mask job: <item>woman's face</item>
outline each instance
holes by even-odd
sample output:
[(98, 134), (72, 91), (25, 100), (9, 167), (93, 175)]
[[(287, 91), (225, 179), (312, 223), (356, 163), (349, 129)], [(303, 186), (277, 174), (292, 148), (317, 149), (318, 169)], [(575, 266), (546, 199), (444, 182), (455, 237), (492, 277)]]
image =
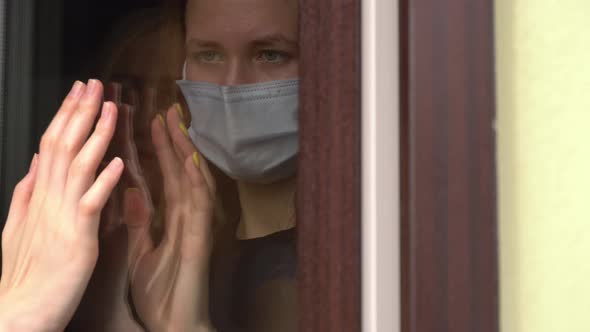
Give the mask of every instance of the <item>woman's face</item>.
[(297, 0), (189, 0), (187, 7), (186, 22), (187, 80), (204, 81), (226, 86), (298, 78), (298, 15)]

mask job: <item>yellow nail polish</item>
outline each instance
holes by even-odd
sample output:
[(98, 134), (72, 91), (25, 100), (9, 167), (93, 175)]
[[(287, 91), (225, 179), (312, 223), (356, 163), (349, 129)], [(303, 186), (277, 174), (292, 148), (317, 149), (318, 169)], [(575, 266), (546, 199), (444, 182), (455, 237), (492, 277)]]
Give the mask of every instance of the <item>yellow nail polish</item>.
[(129, 188), (128, 189), (127, 187), (126, 192), (131, 193), (131, 192), (135, 192), (139, 193), (140, 191), (140, 189), (139, 188), (131, 187)]
[(179, 115), (181, 120), (184, 118), (184, 113), (183, 113), (181, 105), (179, 103), (175, 103), (174, 105)]
[(189, 136), (186, 126), (182, 123), (179, 123), (179, 127), (185, 136), (188, 138)]
[(200, 165), (200, 161), (198, 152), (194, 152), (192, 158), (194, 163), (198, 168)]
[(165, 126), (165, 121), (162, 115), (160, 114), (158, 114), (158, 118), (163, 126)]

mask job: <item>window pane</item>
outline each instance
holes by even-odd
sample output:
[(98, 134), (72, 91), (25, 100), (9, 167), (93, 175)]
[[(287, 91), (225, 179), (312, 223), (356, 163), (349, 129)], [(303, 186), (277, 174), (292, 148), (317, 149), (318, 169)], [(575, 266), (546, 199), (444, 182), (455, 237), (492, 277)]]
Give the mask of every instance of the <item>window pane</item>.
[[(297, 0), (202, 0), (176, 1), (148, 0), (106, 0), (101, 2), (20, 0), (8, 6), (6, 67), (2, 130), (2, 187), (11, 189), (3, 192), (3, 216), (7, 215), (13, 186), (26, 174), (32, 155), (39, 151), (40, 140), (76, 79), (90, 86), (89, 78), (101, 80), (105, 99), (117, 105), (118, 117), (115, 132), (97, 174), (118, 156), (126, 164), (121, 179), (102, 211), (98, 233), (99, 256), (90, 281), (67, 329), (73, 331), (187, 330), (198, 325), (213, 325), (217, 331), (296, 331), (296, 327), (295, 175), (298, 146), (298, 103), (299, 85)], [(56, 144), (70, 144), (72, 117)], [(100, 112), (96, 108), (96, 128), (100, 129)]]

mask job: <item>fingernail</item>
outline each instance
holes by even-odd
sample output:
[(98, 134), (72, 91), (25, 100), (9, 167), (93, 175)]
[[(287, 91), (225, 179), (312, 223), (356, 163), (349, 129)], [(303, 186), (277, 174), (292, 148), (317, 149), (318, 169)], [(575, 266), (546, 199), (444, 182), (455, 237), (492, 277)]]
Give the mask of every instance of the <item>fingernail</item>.
[(73, 85), (69, 95), (72, 97), (78, 97), (81, 95), (84, 84), (82, 82), (78, 81), (75, 81)]
[(119, 171), (123, 169), (124, 169), (125, 166), (123, 161), (121, 158), (117, 157), (115, 157), (109, 166), (110, 167), (111, 167), (113, 171)]
[(192, 156), (192, 157), (194, 164), (198, 167), (200, 167), (200, 160), (198, 152), (195, 151)]
[(85, 96), (85, 97), (89, 97), (93, 95), (98, 85), (98, 81), (94, 79), (90, 79), (88, 82), (86, 91)]
[(161, 123), (164, 127), (166, 126), (164, 118), (161, 114), (158, 114), (158, 118)]
[(101, 114), (101, 118), (104, 120), (108, 119), (108, 115), (109, 116), (111, 112), (110, 111), (110, 106), (109, 108), (106, 101), (104, 104), (103, 102), (103, 106)]
[(179, 127), (185, 136), (188, 138), (189, 136), (186, 126), (182, 123), (179, 123)]
[(126, 191), (128, 193), (139, 193), (141, 192), (139, 188), (133, 187), (129, 187), (131, 188), (127, 188)]
[(178, 114), (179, 114), (181, 121), (184, 117), (184, 116), (181, 105), (179, 103), (175, 103), (174, 105), (176, 109)]

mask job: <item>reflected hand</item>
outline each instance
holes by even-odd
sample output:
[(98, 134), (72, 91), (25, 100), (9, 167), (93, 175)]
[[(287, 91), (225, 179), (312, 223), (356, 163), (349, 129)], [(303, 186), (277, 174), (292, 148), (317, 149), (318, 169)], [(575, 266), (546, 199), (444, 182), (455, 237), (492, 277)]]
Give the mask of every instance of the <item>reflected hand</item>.
[(6, 225), (2, 235), (3, 272), (0, 282), (0, 327), (10, 331), (59, 331), (64, 329), (80, 301), (95, 266), (98, 254), (98, 233), (100, 214), (111, 192), (119, 180), (124, 167), (122, 160), (116, 157), (96, 178), (96, 172), (113, 135), (117, 117), (117, 107), (112, 103), (102, 103), (102, 114), (92, 135), (88, 137), (101, 104), (103, 89), (101, 82), (90, 80), (87, 86), (77, 81), (44, 134), (41, 143), (39, 156), (34, 158), (29, 172), (15, 189)]
[(186, 134), (186, 129), (182, 123), (178, 110), (174, 107), (167, 112), (166, 122), (160, 115), (152, 121), (152, 138), (164, 179), (164, 195), (166, 203), (165, 224), (163, 238), (159, 244), (154, 244), (150, 234), (150, 216), (142, 190), (128, 190), (125, 195), (124, 204), (124, 220), (128, 227), (131, 269), (131, 291), (134, 304), (139, 317), (150, 331), (212, 331), (209, 319), (209, 261), (212, 248), (212, 236), (211, 227), (215, 184), (204, 159), (199, 157), (196, 149)]

